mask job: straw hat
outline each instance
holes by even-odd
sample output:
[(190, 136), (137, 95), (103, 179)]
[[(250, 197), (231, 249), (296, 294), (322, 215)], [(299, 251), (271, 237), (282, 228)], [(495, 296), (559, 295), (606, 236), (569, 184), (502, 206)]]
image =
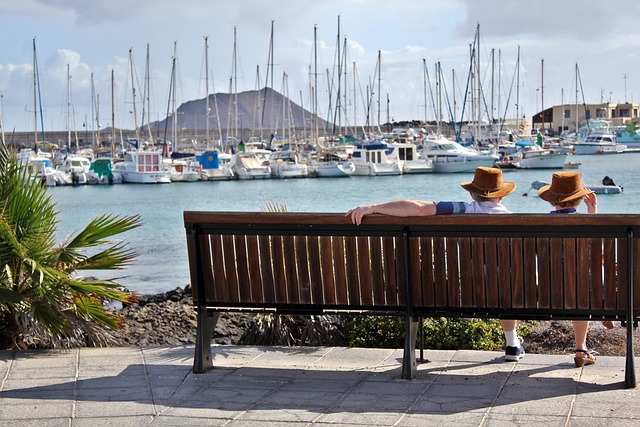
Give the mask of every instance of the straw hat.
[(489, 198), (498, 198), (506, 196), (515, 190), (516, 185), (511, 182), (503, 182), (502, 177), (502, 170), (497, 168), (481, 167), (476, 167), (474, 178), (472, 182), (464, 182), (460, 184), (464, 189), (474, 194)]
[(552, 183), (549, 185), (545, 185), (538, 190), (538, 194), (540, 198), (553, 204), (557, 204), (567, 202), (584, 196), (593, 193), (593, 191), (583, 187), (580, 176), (578, 172), (555, 172), (552, 177)]

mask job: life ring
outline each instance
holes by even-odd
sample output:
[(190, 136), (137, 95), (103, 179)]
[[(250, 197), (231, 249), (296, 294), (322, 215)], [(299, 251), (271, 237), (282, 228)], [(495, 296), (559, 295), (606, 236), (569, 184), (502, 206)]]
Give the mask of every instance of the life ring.
[(502, 163), (509, 163), (509, 157), (507, 156), (503, 156), (502, 159)]

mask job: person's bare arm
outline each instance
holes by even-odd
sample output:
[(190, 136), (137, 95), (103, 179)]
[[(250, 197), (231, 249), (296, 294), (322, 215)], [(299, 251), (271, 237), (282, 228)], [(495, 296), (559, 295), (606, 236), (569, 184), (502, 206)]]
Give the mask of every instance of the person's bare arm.
[(584, 201), (587, 207), (587, 211), (589, 214), (593, 214), (597, 213), (597, 198), (595, 193), (590, 193), (585, 196)]
[(436, 214), (436, 206), (434, 202), (430, 201), (423, 201), (406, 199), (362, 206), (350, 209), (344, 216), (350, 217), (353, 223), (358, 225), (361, 224), (363, 216), (376, 213), (386, 215), (403, 217), (414, 216), (428, 216)]

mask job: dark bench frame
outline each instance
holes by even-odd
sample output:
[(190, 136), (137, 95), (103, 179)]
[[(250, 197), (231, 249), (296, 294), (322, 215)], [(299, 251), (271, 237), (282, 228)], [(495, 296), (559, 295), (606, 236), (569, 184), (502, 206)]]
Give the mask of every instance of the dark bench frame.
[(636, 387), (633, 347), (633, 324), (640, 314), (640, 214), (561, 215), (535, 214), (489, 215), (460, 215), (404, 218), (375, 215), (366, 217), (361, 226), (355, 226), (342, 214), (329, 213), (199, 212), (188, 211), (184, 213), (193, 299), (198, 312), (197, 338), (193, 372), (201, 373), (212, 367), (210, 342), (220, 311), (260, 311), (295, 314), (341, 313), (404, 316), (406, 328), (402, 378), (410, 379), (416, 376), (415, 347), (419, 317), (465, 317), (546, 320), (621, 320), (628, 324), (627, 335), (625, 386)]

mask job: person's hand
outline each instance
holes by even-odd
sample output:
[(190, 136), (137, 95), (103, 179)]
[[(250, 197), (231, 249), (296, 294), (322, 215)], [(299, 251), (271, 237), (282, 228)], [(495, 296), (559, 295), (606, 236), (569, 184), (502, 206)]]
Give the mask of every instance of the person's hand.
[(595, 193), (590, 193), (585, 196), (584, 201), (587, 207), (588, 213), (597, 213), (597, 198)]
[(353, 224), (360, 225), (364, 216), (372, 213), (370, 207), (366, 206), (360, 206), (362, 207), (351, 208), (345, 215), (346, 217), (350, 217)]

